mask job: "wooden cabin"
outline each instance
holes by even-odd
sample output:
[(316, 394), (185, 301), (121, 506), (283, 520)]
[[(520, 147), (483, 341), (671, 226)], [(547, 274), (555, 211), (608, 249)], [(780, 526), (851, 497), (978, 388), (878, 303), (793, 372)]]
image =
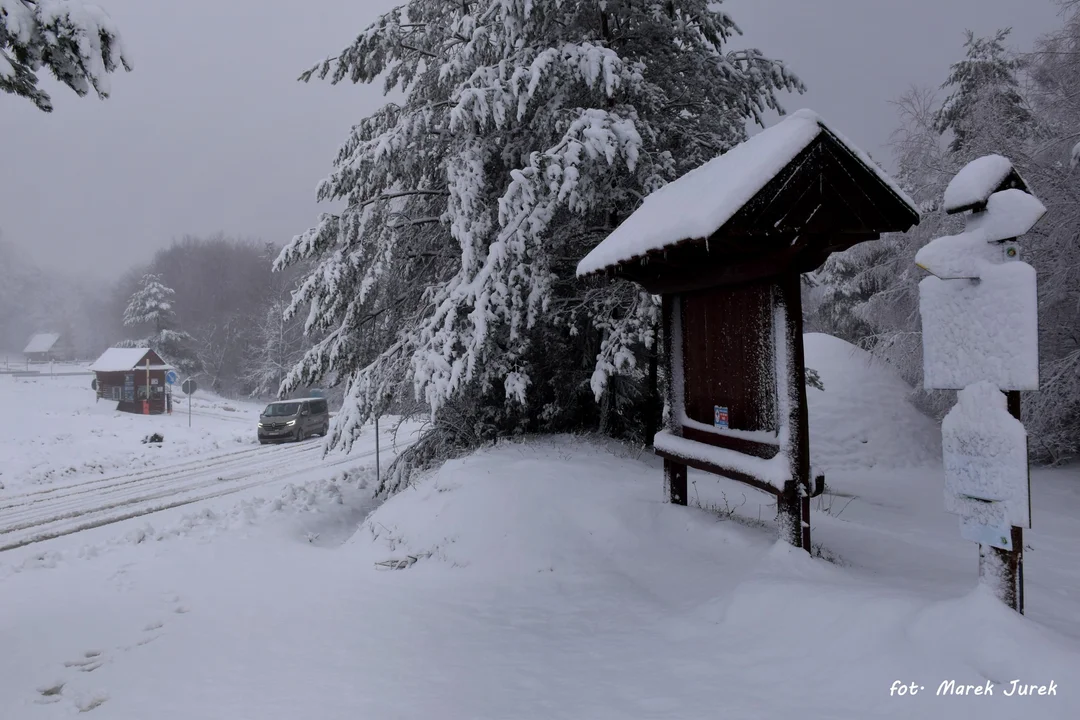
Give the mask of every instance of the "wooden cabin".
[(48, 333), (37, 333), (31, 337), (23, 351), (24, 358), (31, 362), (42, 362), (72, 360), (74, 355), (73, 347), (69, 339), (64, 334), (52, 332)]
[(171, 389), (166, 382), (166, 374), (173, 369), (154, 350), (147, 348), (120, 348), (114, 347), (106, 350), (89, 368), (95, 375), (94, 386), (98, 399), (118, 402), (116, 410), (139, 414), (157, 414), (172, 413)]

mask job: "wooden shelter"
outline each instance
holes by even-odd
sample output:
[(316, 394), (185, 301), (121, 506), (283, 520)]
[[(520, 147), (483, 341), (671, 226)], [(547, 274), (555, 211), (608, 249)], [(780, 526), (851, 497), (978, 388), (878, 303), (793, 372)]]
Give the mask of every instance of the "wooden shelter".
[(98, 398), (118, 402), (117, 411), (141, 414), (162, 414), (172, 411), (171, 391), (166, 381), (166, 374), (173, 369), (154, 351), (148, 348), (113, 348), (109, 349), (90, 366), (95, 375), (94, 385)]
[(664, 458), (666, 488), (670, 502), (686, 505), (688, 466), (740, 481), (778, 496), (781, 537), (809, 551), (809, 498), (823, 489), (823, 477), (811, 478), (801, 304), (801, 274), (818, 269), (830, 254), (890, 232), (904, 232), (920, 221), (915, 204), (869, 157), (825, 124), (815, 113), (804, 109), (650, 195), (635, 212), (578, 264), (578, 276), (603, 274), (633, 280), (652, 293), (662, 295), (665, 368), (668, 393), (665, 427), (654, 439), (654, 450)]

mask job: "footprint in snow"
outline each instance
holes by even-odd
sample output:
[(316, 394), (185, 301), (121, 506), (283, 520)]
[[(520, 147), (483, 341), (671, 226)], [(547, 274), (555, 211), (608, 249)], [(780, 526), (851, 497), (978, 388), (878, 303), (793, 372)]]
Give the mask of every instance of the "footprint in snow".
[(103, 691), (99, 690), (93, 692), (87, 693), (80, 696), (74, 700), (74, 704), (80, 713), (90, 712), (100, 706), (109, 699), (109, 695)]
[(64, 662), (64, 667), (75, 668), (82, 672), (91, 672), (97, 669), (103, 665), (105, 661), (103, 653), (98, 650), (92, 650), (84, 652), (84, 657), (77, 660)]
[(66, 684), (62, 680), (36, 688), (40, 696), (35, 702), (39, 704), (50, 704), (58, 702), (62, 699), (62, 691)]

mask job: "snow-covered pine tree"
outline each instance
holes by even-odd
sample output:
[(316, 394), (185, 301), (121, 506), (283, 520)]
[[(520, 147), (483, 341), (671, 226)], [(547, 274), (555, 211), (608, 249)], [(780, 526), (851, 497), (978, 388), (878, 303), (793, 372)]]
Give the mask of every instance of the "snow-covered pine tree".
[(969, 146), (973, 137), (992, 129), (996, 133), (1022, 137), (1031, 133), (1032, 115), (1020, 90), (1018, 74), (1023, 66), (1022, 60), (1004, 46), (1011, 29), (997, 30), (993, 37), (977, 38), (971, 31), (967, 31), (964, 59), (952, 65), (950, 74), (941, 89), (952, 89), (935, 116), (935, 127), (942, 134), (951, 132), (950, 150), (955, 153), (973, 152)]
[(121, 67), (129, 71), (134, 67), (114, 23), (100, 7), (77, 0), (0, 0), (0, 91), (27, 98), (42, 110), (48, 112), (53, 109), (50, 95), (38, 86), (38, 71), (46, 66), (56, 79), (68, 86), (80, 96), (85, 96), (92, 90), (103, 100), (110, 94), (110, 74)]
[(314, 267), (292, 299), (290, 315), (308, 307), (306, 330), (326, 333), (285, 380), (288, 387), (307, 385), (332, 375), (347, 380), (345, 407), (330, 440), (349, 446), (362, 424), (394, 398), (413, 390), (426, 401), (438, 422), (473, 437), (481, 426), (497, 432), (567, 429), (597, 417), (594, 398), (608, 391), (613, 374), (639, 382), (649, 376), (640, 362), (654, 340), (657, 316), (654, 300), (625, 283), (579, 283), (574, 276), (575, 263), (656, 188), (740, 142), (766, 109), (779, 109), (776, 92), (803, 88), (781, 63), (752, 50), (730, 51), (726, 46), (739, 29), (713, 0), (414, 0), (375, 20), (349, 48), (302, 75), (369, 83), (383, 78), (386, 91), (402, 95), (356, 125), (338, 155), (333, 172), (319, 185), (318, 199), (346, 201), (342, 213), (321, 215), (318, 224), (286, 245), (275, 266), (280, 269), (308, 259)]
[(140, 339), (122, 341), (119, 346), (138, 347), (148, 347), (154, 350), (165, 360), (171, 363), (184, 373), (190, 375), (199, 372), (200, 365), (192, 349), (192, 339), (189, 334), (177, 329), (176, 317), (172, 302), (175, 292), (162, 283), (160, 276), (153, 274), (145, 274), (142, 279), (140, 288), (133, 294), (124, 313), (123, 322), (126, 327), (149, 330), (149, 335)]

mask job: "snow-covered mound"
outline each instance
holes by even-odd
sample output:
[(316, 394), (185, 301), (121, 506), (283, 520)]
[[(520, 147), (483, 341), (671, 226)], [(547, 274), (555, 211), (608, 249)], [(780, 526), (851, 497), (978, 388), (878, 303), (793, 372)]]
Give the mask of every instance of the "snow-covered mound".
[[(718, 545), (745, 542), (737, 532), (701, 514), (670, 513), (658, 500), (661, 496), (657, 463), (643, 463), (613, 443), (605, 447), (561, 437), (522, 443), (510, 443), (445, 463), (436, 473), (387, 501), (370, 516), (350, 542), (371, 562), (429, 556), (456, 566), (473, 566), (513, 574), (600, 572), (617, 570), (625, 562), (652, 564), (659, 570), (667, 565), (677, 573), (681, 563), (710, 563)], [(679, 563), (672, 562), (671, 552), (678, 552)]]
[[(1014, 678), (1054, 678), (1062, 694), (1067, 682), (1080, 682), (1078, 644), (1010, 611), (975, 586), (974, 568), (951, 600), (929, 599), (901, 586), (884, 584), (856, 569), (837, 567), (773, 541), (773, 531), (722, 520), (706, 511), (663, 504), (659, 468), (611, 448), (565, 438), (504, 444), (449, 463), (375, 511), (343, 550), (358, 578), (389, 560), (404, 568), (383, 573), (376, 584), (353, 598), (372, 597), (375, 591), (400, 594), (405, 606), (366, 610), (377, 626), (405, 615), (409, 622), (393, 632), (394, 648), (416, 647), (419, 656), (399, 663), (422, 677), (441, 672), (430, 648), (452, 648), (457, 657), (488, 658), (474, 676), (455, 680), (471, 688), (479, 676), (493, 687), (513, 686), (525, 672), (550, 706), (548, 716), (605, 717), (580, 705), (604, 687), (626, 701), (618, 717), (709, 717), (716, 707), (712, 683), (722, 677), (724, 713), (731, 717), (779, 717), (796, 708), (811, 718), (955, 718), (963, 699), (935, 695), (942, 681), (983, 686), (989, 677), (1001, 693)], [(1065, 717), (1079, 707), (1074, 698), (1026, 697), (1039, 717)], [(1017, 701), (995, 700), (979, 704), (979, 718), (1011, 718)], [(896, 681), (926, 687), (918, 697), (899, 698), (888, 691)], [(507, 717), (506, 697), (472, 716)], [(436, 596), (435, 608), (416, 599)], [(375, 688), (377, 677), (362, 680)]]
[(879, 467), (900, 468), (941, 463), (940, 432), (937, 423), (917, 410), (910, 401), (911, 387), (885, 362), (839, 338), (813, 332), (804, 337), (806, 366), (818, 371), (824, 390), (807, 387), (810, 422), (811, 455), (815, 468), (822, 471)]

